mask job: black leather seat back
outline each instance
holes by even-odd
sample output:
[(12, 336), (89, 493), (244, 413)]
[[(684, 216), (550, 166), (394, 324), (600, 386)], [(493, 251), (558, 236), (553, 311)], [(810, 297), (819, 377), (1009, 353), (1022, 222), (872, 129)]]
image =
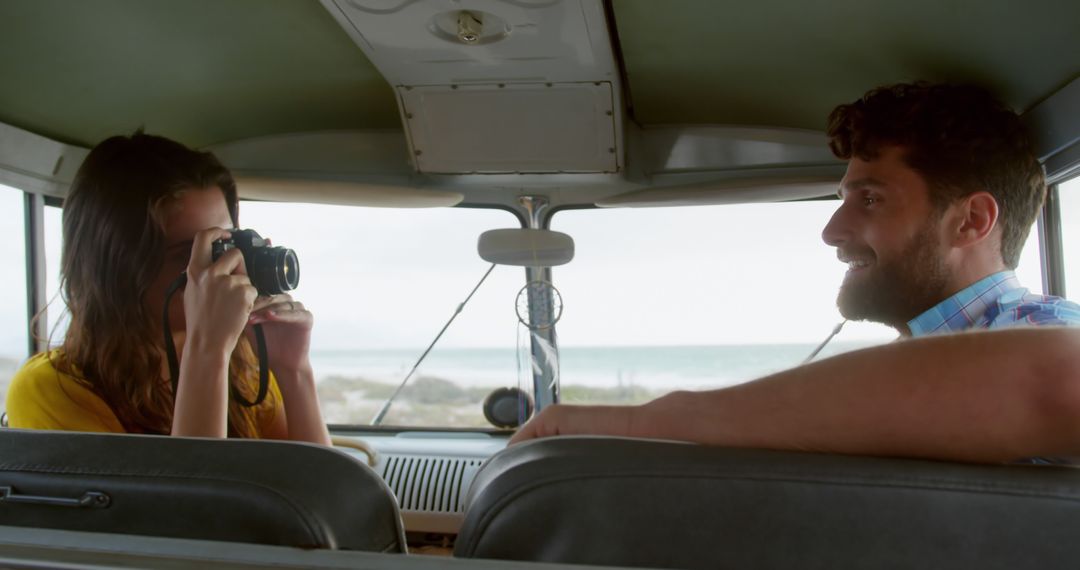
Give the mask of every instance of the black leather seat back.
[(284, 442), (226, 440), (14, 430), (0, 430), (0, 525), (106, 532), (279, 545), (389, 552), (405, 552), (403, 530), (397, 505), (388, 488), (372, 470), (345, 453), (314, 445)]
[(1080, 470), (1066, 467), (1020, 466), (982, 466), (922, 461), (716, 448), (676, 443), (608, 438), (557, 438), (526, 443), (496, 455), (478, 472), (467, 498), (466, 518), (456, 544), (455, 555), (465, 557), (667, 568), (992, 568), (1015, 569), (1073, 566), (1080, 558)]

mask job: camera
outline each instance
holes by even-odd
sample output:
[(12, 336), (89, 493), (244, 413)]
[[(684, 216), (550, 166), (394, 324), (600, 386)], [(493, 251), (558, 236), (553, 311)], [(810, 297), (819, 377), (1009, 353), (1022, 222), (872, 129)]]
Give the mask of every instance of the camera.
[(296, 289), (299, 281), (299, 262), (294, 250), (282, 247), (269, 247), (266, 240), (254, 230), (239, 230), (231, 230), (232, 239), (223, 239), (212, 242), (212, 259), (215, 261), (228, 250), (236, 248), (242, 252), (248, 276), (260, 295), (273, 295)]

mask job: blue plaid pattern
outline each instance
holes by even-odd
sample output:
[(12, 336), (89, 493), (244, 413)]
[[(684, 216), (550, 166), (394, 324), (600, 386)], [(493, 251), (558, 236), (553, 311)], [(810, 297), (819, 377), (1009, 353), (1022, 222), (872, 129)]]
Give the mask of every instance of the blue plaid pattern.
[(912, 337), (955, 332), (976, 328), (990, 329), (1014, 326), (1050, 325), (1067, 326), (1080, 326), (1080, 305), (1059, 297), (1031, 294), (1028, 289), (1021, 287), (1013, 271), (1003, 271), (984, 278), (950, 297), (908, 322)]
[[(1002, 271), (982, 279), (945, 300), (908, 322), (912, 337), (955, 332), (976, 328), (988, 329), (1015, 326), (1052, 325), (1080, 326), (1080, 305), (1059, 297), (1031, 294), (1028, 289), (1021, 287), (1013, 271)], [(1080, 465), (1080, 458), (1054, 457), (1033, 457), (1012, 462), (1020, 464), (1063, 465)]]

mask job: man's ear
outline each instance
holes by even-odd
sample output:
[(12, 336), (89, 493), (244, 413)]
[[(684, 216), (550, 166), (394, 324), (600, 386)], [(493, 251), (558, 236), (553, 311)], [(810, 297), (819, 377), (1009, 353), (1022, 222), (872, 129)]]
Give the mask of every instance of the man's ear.
[(981, 242), (995, 229), (999, 213), (999, 207), (995, 198), (986, 191), (978, 191), (963, 198), (953, 205), (957, 220), (956, 231), (953, 240), (955, 246), (962, 247)]

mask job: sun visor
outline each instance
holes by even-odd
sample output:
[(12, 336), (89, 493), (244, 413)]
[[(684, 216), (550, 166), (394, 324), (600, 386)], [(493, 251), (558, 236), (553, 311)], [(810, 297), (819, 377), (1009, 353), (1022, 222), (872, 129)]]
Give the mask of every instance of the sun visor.
[(238, 192), (241, 198), (270, 201), (314, 203), (393, 208), (427, 208), (455, 206), (463, 200), (463, 195), (457, 192), (414, 188), (410, 187), (360, 183), (356, 182), (254, 177), (236, 177)]
[(801, 176), (722, 180), (675, 186), (643, 189), (617, 195), (596, 202), (597, 207), (651, 207), (717, 205), (786, 201), (816, 198), (835, 195), (842, 177), (842, 172), (834, 176)]

